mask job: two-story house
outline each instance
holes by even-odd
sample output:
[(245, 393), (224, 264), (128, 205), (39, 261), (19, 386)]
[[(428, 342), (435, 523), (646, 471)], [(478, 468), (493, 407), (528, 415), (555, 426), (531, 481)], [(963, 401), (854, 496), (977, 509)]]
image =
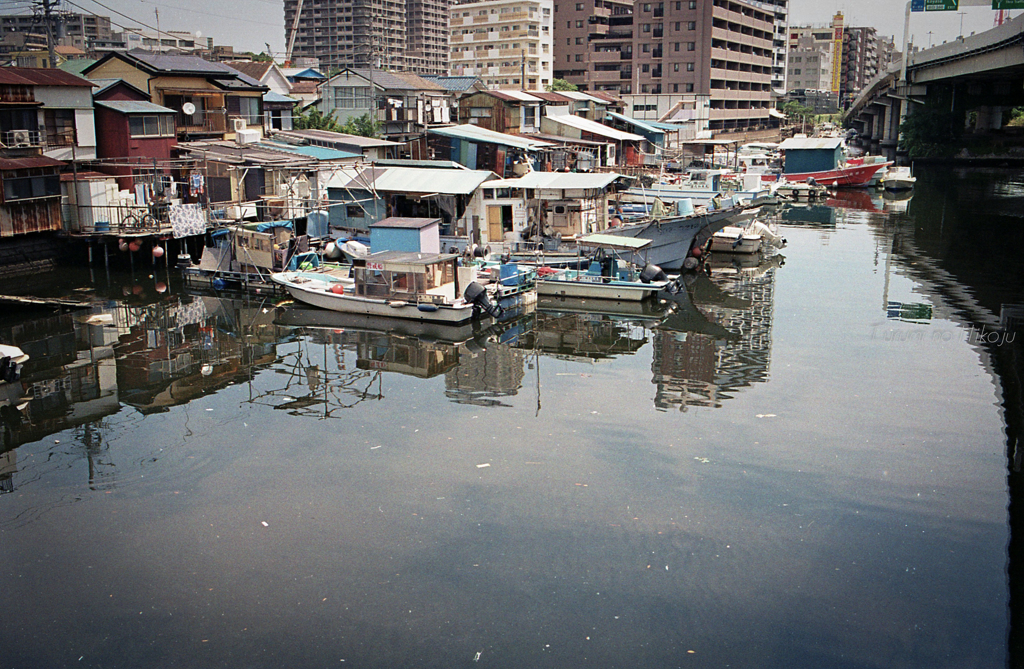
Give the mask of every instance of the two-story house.
[(381, 125), (381, 132), (386, 138), (397, 141), (406, 141), (419, 135), (426, 127), (450, 124), (452, 94), (442, 86), (414, 74), (364, 69), (346, 68), (329, 79), (322, 87), (319, 108), (324, 115), (332, 114), (340, 122), (370, 113), (371, 104), (376, 103), (376, 119)]
[(39, 148), (45, 156), (59, 160), (90, 160), (96, 158), (96, 145), (92, 94), (93, 82), (58, 69), (10, 68), (0, 68), (0, 142), (6, 148)]
[(223, 63), (205, 61), (197, 56), (177, 55), (134, 51), (130, 52), (113, 52), (84, 70), (84, 75), (90, 78), (113, 78), (122, 79), (136, 87), (148, 92), (152, 103), (174, 110), (176, 131), (180, 140), (222, 138), (233, 135), (238, 130), (263, 129), (263, 95), (269, 91), (268, 87)]

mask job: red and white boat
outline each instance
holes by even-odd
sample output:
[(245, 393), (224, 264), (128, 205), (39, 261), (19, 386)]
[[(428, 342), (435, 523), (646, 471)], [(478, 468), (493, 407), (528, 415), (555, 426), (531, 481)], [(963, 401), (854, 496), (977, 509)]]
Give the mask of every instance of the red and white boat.
[(831, 170), (801, 173), (782, 174), (782, 179), (794, 182), (805, 182), (812, 177), (819, 185), (841, 187), (858, 187), (867, 186), (877, 172), (893, 164), (889, 162), (866, 165), (844, 165)]
[(842, 138), (817, 138), (796, 137), (785, 140), (778, 148), (785, 153), (784, 170), (780, 180), (792, 182), (807, 182), (810, 178), (821, 185), (832, 187), (866, 187), (877, 172), (887, 168), (893, 162), (875, 162), (868, 164), (852, 164), (845, 161), (845, 147)]

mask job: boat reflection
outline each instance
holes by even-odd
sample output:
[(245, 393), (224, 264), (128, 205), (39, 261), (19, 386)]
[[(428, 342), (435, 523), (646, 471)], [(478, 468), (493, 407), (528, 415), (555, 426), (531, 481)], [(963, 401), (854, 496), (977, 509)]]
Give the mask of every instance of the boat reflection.
[(749, 260), (721, 261), (710, 265), (710, 275), (696, 274), (690, 279), (689, 306), (683, 305), (656, 327), (654, 332), (653, 383), (656, 387), (655, 406), (662, 411), (676, 408), (685, 412), (690, 406), (719, 407), (743, 388), (768, 380), (771, 352), (771, 338), (775, 272), (785, 261), (781, 255), (765, 257), (755, 256), (756, 263)]

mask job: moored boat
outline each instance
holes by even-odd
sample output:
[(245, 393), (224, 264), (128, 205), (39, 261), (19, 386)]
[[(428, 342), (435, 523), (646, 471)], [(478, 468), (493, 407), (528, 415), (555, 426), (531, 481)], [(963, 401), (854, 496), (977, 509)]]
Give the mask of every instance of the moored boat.
[(658, 266), (647, 264), (641, 272), (631, 261), (620, 256), (627, 254), (632, 256), (651, 244), (650, 240), (635, 238), (622, 238), (604, 234), (593, 234), (578, 240), (579, 247), (593, 250), (589, 263), (580, 263), (580, 269), (569, 269), (555, 270), (540, 274), (537, 279), (537, 290), (539, 295), (624, 301), (640, 301), (655, 295), (667, 283), (663, 271)]
[(882, 186), (888, 191), (901, 191), (913, 189), (917, 178), (912, 176), (910, 167), (901, 166), (899, 167), (891, 167), (882, 180)]
[(825, 186), (842, 187), (865, 187), (878, 171), (890, 166), (892, 162), (878, 162), (867, 164), (850, 164), (845, 161), (844, 144), (842, 138), (817, 138), (795, 137), (785, 140), (780, 146), (780, 150), (785, 152), (783, 173), (780, 177), (790, 182), (808, 182), (811, 178), (817, 183)]
[(475, 280), (476, 268), (458, 268), (458, 255), (391, 251), (384, 251), (354, 260), (351, 285), (335, 277), (317, 272), (292, 271), (275, 273), (270, 278), (285, 289), (296, 300), (322, 308), (341, 312), (443, 323), (460, 323), (476, 318), (499, 315), (501, 309), (492, 303), (485, 287)]

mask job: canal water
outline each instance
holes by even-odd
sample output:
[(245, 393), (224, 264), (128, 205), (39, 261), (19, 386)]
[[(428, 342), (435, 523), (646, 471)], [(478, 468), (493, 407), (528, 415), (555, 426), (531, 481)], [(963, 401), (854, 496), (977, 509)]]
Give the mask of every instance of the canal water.
[(134, 276), (80, 268), (4, 288), (94, 302), (86, 311), (10, 310), (0, 315), (0, 341), (16, 343), (32, 355), (22, 380), (28, 401), (20, 413), (4, 412), (0, 465), (0, 667), (921, 667), (993, 667), (1021, 663), (1020, 526), (1021, 322), (1024, 315), (1024, 174), (1009, 170), (920, 168), (918, 187), (910, 200), (845, 192), (823, 204), (787, 206), (775, 214), (789, 246), (759, 264), (718, 258), (669, 312), (587, 314), (556, 302), (489, 330), (385, 329), (280, 305), (275, 297), (191, 293), (163, 269), (137, 268)]

